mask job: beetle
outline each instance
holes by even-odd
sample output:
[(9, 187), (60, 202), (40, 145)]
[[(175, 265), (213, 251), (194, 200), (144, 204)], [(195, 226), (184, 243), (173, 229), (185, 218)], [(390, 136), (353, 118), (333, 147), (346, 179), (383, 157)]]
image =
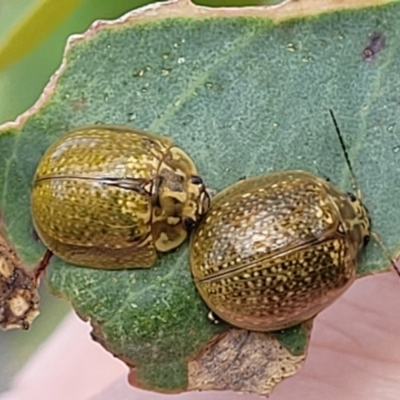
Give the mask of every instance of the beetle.
[[(213, 198), (209, 211), (192, 233), (190, 245), (190, 265), (195, 284), (204, 302), (218, 317), (232, 325), (244, 329), (267, 332), (287, 328), (312, 318), (336, 300), (355, 280), (358, 258), (371, 236), (371, 221), (368, 211), (361, 201), (361, 194), (344, 193), (327, 181), (308, 172), (296, 170), (292, 171), (277, 172), (240, 181), (222, 191)], [(355, 183), (355, 177), (336, 120), (330, 110), (349, 167)]]
[(197, 174), (196, 167), (188, 155), (168, 138), (127, 127), (104, 125), (83, 126), (65, 134), (49, 147), (40, 160), (34, 177), (31, 198), (31, 208), (34, 227), (39, 237), (48, 249), (61, 259), (79, 266), (108, 269), (141, 268), (149, 267), (155, 263), (158, 252), (167, 252), (178, 247), (186, 238), (189, 230), (199, 221), (209, 206), (210, 199), (202, 180)]

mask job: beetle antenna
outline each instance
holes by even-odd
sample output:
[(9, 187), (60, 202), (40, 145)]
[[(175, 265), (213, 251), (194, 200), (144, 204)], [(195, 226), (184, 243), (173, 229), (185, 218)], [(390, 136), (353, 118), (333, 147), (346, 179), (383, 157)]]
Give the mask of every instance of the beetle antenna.
[(355, 174), (351, 165), (350, 159), (341, 133), (336, 119), (331, 109), (329, 109), (330, 114), (334, 124), (335, 128), (337, 134), (344, 154), (346, 162), (349, 168), (351, 174), (353, 186), (357, 193), (357, 197), (361, 200), (362, 194), (358, 184)]
[[(361, 191), (358, 185), (356, 177), (351, 165), (347, 150), (336, 119), (331, 109), (329, 109), (330, 114), (334, 124), (342, 149), (344, 153), (345, 159), (350, 171), (353, 183), (353, 185), (357, 192), (358, 199), (361, 199), (362, 195)], [(400, 270), (393, 258), (391, 256), (388, 250), (383, 243), (380, 237), (377, 233), (372, 231), (371, 235), (374, 239), (380, 246), (391, 265), (400, 278)]]
[(399, 277), (400, 277), (400, 270), (398, 266), (396, 265), (396, 261), (392, 258), (389, 252), (383, 243), (379, 235), (375, 232), (371, 232), (371, 235), (378, 244), (380, 245), (384, 252), (391, 265)]

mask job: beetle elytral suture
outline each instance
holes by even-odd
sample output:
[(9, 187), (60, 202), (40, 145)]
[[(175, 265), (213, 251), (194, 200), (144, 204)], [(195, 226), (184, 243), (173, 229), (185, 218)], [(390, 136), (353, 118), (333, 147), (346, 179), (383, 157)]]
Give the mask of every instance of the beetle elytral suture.
[[(239, 181), (216, 195), (207, 214), (194, 230), (190, 241), (190, 265), (195, 284), (201, 296), (209, 308), (223, 320), (239, 328), (257, 331), (273, 331), (289, 327), (312, 318), (336, 300), (355, 280), (358, 257), (372, 233), (369, 213), (361, 201), (361, 192), (357, 189), (357, 195), (344, 193), (325, 180), (305, 171), (283, 171)], [(330, 112), (355, 185), (355, 179), (343, 140), (331, 110)]]
[(34, 179), (31, 197), (32, 218), (37, 234), (48, 249), (63, 260), (76, 265), (95, 268), (114, 269), (149, 267), (157, 260), (157, 252), (167, 252), (179, 246), (187, 238), (187, 225), (195, 226), (209, 207), (209, 196), (192, 160), (168, 138), (126, 127), (98, 125), (79, 128), (64, 135), (47, 149), (38, 165)]

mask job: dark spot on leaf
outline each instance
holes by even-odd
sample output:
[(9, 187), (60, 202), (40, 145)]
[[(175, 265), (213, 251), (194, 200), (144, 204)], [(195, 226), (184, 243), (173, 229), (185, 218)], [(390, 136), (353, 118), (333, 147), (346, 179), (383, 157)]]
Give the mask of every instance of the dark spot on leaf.
[(370, 62), (374, 60), (379, 52), (384, 48), (386, 43), (386, 39), (384, 35), (380, 33), (375, 33), (371, 36), (370, 36), (368, 45), (364, 48), (362, 55), (363, 59), (363, 61)]

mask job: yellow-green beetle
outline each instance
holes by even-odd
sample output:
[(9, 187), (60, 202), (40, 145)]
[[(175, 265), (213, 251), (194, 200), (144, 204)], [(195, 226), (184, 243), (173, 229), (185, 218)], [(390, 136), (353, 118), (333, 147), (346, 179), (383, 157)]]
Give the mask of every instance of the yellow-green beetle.
[[(193, 232), (190, 245), (190, 261), (192, 274), (199, 293), (210, 309), (223, 320), (240, 328), (257, 331), (271, 331), (289, 327), (313, 317), (329, 305), (343, 293), (355, 279), (358, 256), (363, 247), (368, 243), (371, 233), (370, 217), (359, 196), (345, 194), (323, 179), (305, 171), (285, 171), (243, 180), (224, 190), (213, 199), (208, 213)], [(353, 177), (355, 179), (340, 133), (334, 120), (345, 155)]]
[(157, 252), (167, 252), (177, 247), (186, 239), (189, 228), (197, 223), (209, 207), (209, 198), (202, 180), (198, 177), (195, 165), (184, 151), (174, 145), (170, 139), (130, 128), (114, 126), (95, 125), (79, 128), (64, 135), (45, 152), (36, 170), (31, 197), (32, 214), (34, 226), (40, 238), (52, 253), (70, 263), (88, 267), (110, 269), (149, 267), (156, 261)]

